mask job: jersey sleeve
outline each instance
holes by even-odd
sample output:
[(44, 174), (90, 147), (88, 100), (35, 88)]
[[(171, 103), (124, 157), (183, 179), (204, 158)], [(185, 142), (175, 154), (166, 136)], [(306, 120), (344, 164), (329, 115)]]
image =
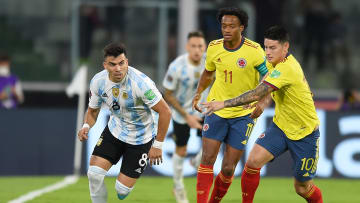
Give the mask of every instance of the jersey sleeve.
[(254, 62), (255, 67), (259, 73), (260, 73), (261, 77), (265, 76), (268, 71), (265, 55), (264, 51), (260, 46), (256, 49), (257, 53), (253, 55), (255, 55), (255, 64)]
[(205, 69), (209, 71), (215, 71), (216, 69), (215, 65), (213, 61), (212, 53), (214, 48), (210, 46), (213, 46), (212, 43), (210, 43), (207, 49), (205, 63)]
[(156, 87), (155, 83), (149, 80), (150, 81), (146, 81), (144, 86), (142, 87), (140, 87), (140, 96), (145, 104), (151, 108), (155, 105), (161, 100), (162, 96), (160, 92)]
[(178, 82), (177, 70), (176, 66), (177, 67), (175, 63), (171, 63), (168, 69), (164, 79), (163, 82), (163, 86), (167, 89), (171, 90), (175, 90)]
[(94, 80), (96, 81), (92, 80), (90, 84), (89, 97), (89, 106), (90, 108), (97, 109), (101, 107), (103, 100), (101, 97), (100, 93), (99, 93), (100, 91), (98, 83), (100, 81)]
[(279, 64), (271, 71), (269, 75), (265, 78), (264, 83), (269, 85), (276, 89), (279, 89), (283, 87), (287, 86), (291, 84), (292, 73), (290, 67), (285, 66), (287, 65)]

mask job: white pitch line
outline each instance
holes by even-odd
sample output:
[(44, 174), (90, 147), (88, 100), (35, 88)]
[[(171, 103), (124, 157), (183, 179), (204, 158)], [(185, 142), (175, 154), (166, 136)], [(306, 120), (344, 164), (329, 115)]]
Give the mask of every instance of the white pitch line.
[(72, 184), (76, 183), (79, 178), (79, 176), (73, 175), (69, 176), (67, 176), (61, 181), (41, 189), (32, 191), (24, 195), (23, 195), (16, 199), (12, 200), (11, 200), (7, 203), (22, 203), (33, 199), (46, 193), (54, 191), (65, 187), (71, 184)]

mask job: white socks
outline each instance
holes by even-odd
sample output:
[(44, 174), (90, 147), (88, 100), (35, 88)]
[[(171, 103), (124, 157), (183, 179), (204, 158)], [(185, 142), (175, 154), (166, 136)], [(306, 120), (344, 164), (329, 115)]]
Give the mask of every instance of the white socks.
[(173, 169), (173, 175), (174, 185), (175, 189), (182, 189), (184, 188), (183, 177), (183, 167), (184, 157), (182, 157), (178, 155), (174, 152), (173, 157), (172, 155)]
[(120, 181), (116, 179), (115, 188), (116, 189), (118, 198), (121, 200), (125, 199), (129, 193), (133, 190), (134, 187), (130, 188), (121, 183)]
[(97, 166), (89, 166), (88, 173), (87, 173), (89, 181), (89, 183), (90, 195), (93, 203), (106, 203), (107, 201), (107, 191), (106, 187), (104, 183), (104, 178), (107, 172), (107, 171)]

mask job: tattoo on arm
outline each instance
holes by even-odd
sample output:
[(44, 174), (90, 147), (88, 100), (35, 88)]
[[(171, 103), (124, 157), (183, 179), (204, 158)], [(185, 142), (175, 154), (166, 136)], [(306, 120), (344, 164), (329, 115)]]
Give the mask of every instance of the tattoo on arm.
[(252, 102), (261, 100), (264, 96), (268, 94), (274, 90), (273, 88), (263, 83), (260, 83), (255, 89), (248, 91), (241, 95), (235, 98), (227, 100), (224, 103), (225, 107), (232, 107), (239, 106), (251, 103)]

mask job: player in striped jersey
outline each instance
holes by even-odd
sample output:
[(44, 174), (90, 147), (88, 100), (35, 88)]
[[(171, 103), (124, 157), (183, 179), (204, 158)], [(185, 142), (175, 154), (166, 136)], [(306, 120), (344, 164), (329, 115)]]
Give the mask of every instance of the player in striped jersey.
[[(197, 86), (200, 76), (204, 69), (205, 65), (205, 57), (204, 53), (206, 49), (206, 45), (203, 33), (198, 31), (188, 33), (188, 39), (186, 47), (187, 53), (181, 55), (174, 60), (169, 66), (169, 68), (163, 81), (163, 85), (165, 88), (164, 98), (173, 107), (172, 116), (174, 131), (174, 139), (176, 147), (172, 157), (173, 166), (174, 194), (178, 203), (187, 203), (188, 201), (183, 182), (183, 163), (187, 153), (187, 145), (190, 135), (190, 128), (194, 128), (198, 129), (197, 133), (201, 135), (202, 124), (202, 114), (192, 109), (191, 103), (193, 95), (195, 94)], [(192, 160), (201, 159), (201, 150)]]
[[(224, 39), (215, 40), (210, 43), (207, 50), (206, 61), (206, 68), (201, 77), (193, 102), (193, 108), (202, 111), (197, 105), (199, 101), (201, 94), (211, 83), (214, 73), (216, 78), (210, 90), (207, 101), (229, 99), (256, 87), (262, 76), (267, 73), (264, 51), (259, 44), (248, 39), (243, 36), (243, 32), (246, 28), (248, 24), (248, 14), (239, 8), (224, 8), (219, 11), (218, 17)], [(216, 178), (214, 187), (209, 202), (220, 202), (230, 186), (236, 166), (241, 158), (255, 122), (250, 116), (254, 109), (246, 109), (242, 107), (234, 107), (221, 110), (209, 116), (205, 116), (202, 135), (203, 135), (203, 153), (201, 163), (198, 169), (197, 182), (197, 199), (198, 203), (207, 203), (209, 193), (213, 180), (213, 167), (222, 142), (226, 144), (221, 171)]]
[(207, 109), (206, 113), (210, 114), (224, 108), (249, 104), (255, 101), (259, 101), (270, 93), (275, 103), (275, 113), (273, 121), (263, 134), (259, 136), (249, 156), (243, 171), (241, 182), (242, 182), (242, 203), (252, 203), (260, 178), (260, 169), (267, 163), (278, 157), (285, 152), (289, 151), (294, 162), (293, 166), (294, 184), (296, 193), (305, 199), (309, 203), (323, 203), (322, 196), (320, 189), (314, 184), (313, 180), (317, 167), (319, 148), (319, 140), (320, 134), (318, 129), (320, 123), (316, 111), (311, 91), (305, 77), (302, 69), (300, 65), (293, 55), (289, 53), (289, 34), (283, 27), (277, 26), (272, 26), (264, 34), (265, 39), (264, 42), (266, 55), (267, 59), (274, 67), (264, 79), (265, 80), (254, 89), (232, 99), (207, 103), (203, 104)]
[[(95, 123), (100, 110), (101, 105), (104, 104), (110, 109), (111, 113), (109, 121), (98, 141), (95, 147), (90, 160), (90, 166), (88, 172), (90, 195), (93, 203), (103, 203), (107, 202), (107, 191), (104, 182), (104, 178), (108, 170), (122, 158), (122, 165), (115, 184), (115, 188), (119, 199), (124, 199), (130, 192), (147, 165), (147, 161), (156, 165), (162, 163), (162, 144), (168, 128), (171, 117), (171, 111), (152, 80), (144, 74), (132, 67), (128, 66), (128, 61), (125, 48), (122, 44), (115, 43), (111, 43), (104, 48), (104, 60), (103, 65), (105, 69), (94, 76), (90, 84), (90, 93), (89, 106), (86, 113), (83, 127), (78, 133), (79, 141), (86, 141), (88, 132)], [(152, 110), (159, 114), (158, 125), (155, 120), (155, 116)]]

